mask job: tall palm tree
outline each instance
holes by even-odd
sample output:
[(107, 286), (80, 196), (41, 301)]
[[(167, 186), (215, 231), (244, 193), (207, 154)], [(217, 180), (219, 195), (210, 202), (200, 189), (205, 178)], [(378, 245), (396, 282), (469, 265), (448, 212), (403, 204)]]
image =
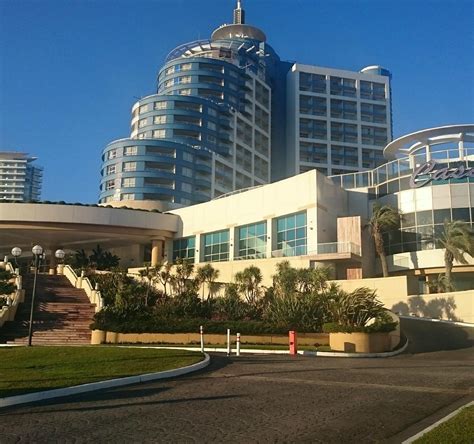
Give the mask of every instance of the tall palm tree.
[(451, 274), (454, 260), (462, 264), (466, 264), (468, 263), (464, 255), (467, 253), (472, 256), (474, 256), (474, 234), (468, 223), (459, 220), (455, 220), (451, 222), (447, 221), (444, 222), (444, 230), (439, 241), (445, 250), (444, 256), (445, 268), (445, 276), (449, 287), (452, 287)]
[(382, 205), (375, 204), (373, 208), (372, 215), (369, 221), (369, 226), (374, 240), (376, 251), (381, 261), (383, 276), (386, 277), (389, 275), (384, 246), (383, 234), (398, 227), (400, 223), (401, 216), (398, 210), (388, 205)]
[(245, 298), (247, 302), (254, 305), (256, 303), (260, 296), (262, 288), (260, 287), (263, 277), (261, 271), (258, 267), (252, 265), (239, 272), (235, 273), (235, 280), (239, 288), (244, 294)]
[(220, 284), (216, 282), (219, 276), (219, 270), (215, 269), (211, 264), (207, 264), (198, 268), (196, 272), (196, 278), (199, 283), (203, 286), (202, 290), (203, 292), (203, 298), (204, 300), (204, 284), (207, 284), (208, 292), (208, 300), (212, 298), (213, 294), (220, 288)]

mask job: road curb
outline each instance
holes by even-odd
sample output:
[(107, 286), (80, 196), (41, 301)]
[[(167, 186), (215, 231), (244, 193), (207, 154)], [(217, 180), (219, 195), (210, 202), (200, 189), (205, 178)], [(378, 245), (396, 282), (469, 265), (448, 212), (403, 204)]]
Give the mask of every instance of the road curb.
[(427, 322), (438, 323), (442, 323), (452, 325), (474, 328), (474, 323), (469, 323), (457, 321), (452, 321), (440, 319), (428, 318), (421, 317), (415, 316), (411, 316), (399, 315), (399, 318), (404, 319), (411, 320), (415, 320)]
[[(408, 338), (404, 345), (399, 349), (390, 352), (376, 353), (356, 353), (334, 352), (312, 351), (299, 351), (298, 355), (321, 357), (355, 358), (377, 358), (392, 357), (404, 352), (408, 346)], [(290, 350), (275, 350), (253, 349), (244, 349), (240, 348), (240, 354), (271, 354), (288, 355)], [(147, 348), (168, 349), (175, 349), (191, 351), (200, 351), (201, 347), (175, 347), (171, 346), (147, 346)], [(212, 347), (205, 347), (203, 351), (208, 352), (228, 353), (226, 348)], [(235, 349), (231, 350), (235, 353)]]
[(0, 408), (13, 406), (28, 403), (73, 395), (122, 386), (133, 384), (148, 382), (156, 380), (167, 379), (191, 373), (202, 369), (208, 366), (210, 362), (210, 356), (205, 352), (205, 358), (200, 362), (176, 369), (127, 377), (108, 380), (85, 384), (69, 387), (38, 392), (8, 397), (4, 398), (0, 398)]
[(430, 426), (424, 429), (406, 440), (401, 443), (404, 444), (410, 444), (412, 443), (427, 433), (434, 429), (441, 424), (447, 421), (455, 416), (463, 409), (474, 405), (474, 401), (471, 401), (458, 408), (449, 414), (434, 423)]

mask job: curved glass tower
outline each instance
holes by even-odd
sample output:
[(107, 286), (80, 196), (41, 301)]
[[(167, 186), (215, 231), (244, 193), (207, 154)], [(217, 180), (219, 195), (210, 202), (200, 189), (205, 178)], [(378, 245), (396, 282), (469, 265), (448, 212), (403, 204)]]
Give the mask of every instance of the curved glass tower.
[(245, 24), (245, 14), (238, 0), (233, 24), (223, 25), (214, 31), (210, 39), (186, 43), (171, 51), (158, 75), (157, 93), (141, 99), (132, 107), (131, 133), (129, 138), (113, 141), (103, 149), (100, 191), (100, 203), (111, 203), (119, 201), (161, 201), (169, 204), (186, 205), (202, 202), (232, 191), (270, 182), (272, 101), (272, 86), (278, 79), (281, 64), (277, 55), (267, 43), (265, 34), (258, 28)]
[(266, 42), (266, 36), (259, 28), (246, 24), (241, 2), (237, 1), (233, 23), (220, 26), (212, 34), (210, 39), (195, 41), (181, 45), (171, 51), (158, 75), (157, 92), (140, 100), (132, 107), (131, 137), (112, 142), (103, 150), (100, 192), (100, 204), (127, 201), (126, 205), (145, 208), (182, 206), (206, 201), (224, 194), (292, 176), (315, 168), (327, 175), (341, 174), (372, 169), (384, 162), (383, 149), (392, 138), (391, 73), (379, 65), (368, 66), (358, 72), (282, 61)]

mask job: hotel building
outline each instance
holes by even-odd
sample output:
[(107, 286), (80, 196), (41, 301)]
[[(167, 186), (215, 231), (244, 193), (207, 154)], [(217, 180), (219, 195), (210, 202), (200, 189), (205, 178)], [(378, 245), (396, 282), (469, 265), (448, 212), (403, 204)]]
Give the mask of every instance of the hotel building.
[(390, 72), (378, 66), (370, 66), (357, 72), (303, 65), (282, 61), (267, 41), (263, 31), (245, 23), (245, 14), (238, 0), (232, 24), (218, 27), (209, 38), (184, 44), (170, 51), (158, 76), (157, 93), (140, 99), (132, 108), (131, 131), (129, 138), (112, 141), (103, 151), (99, 203), (109, 205), (167, 209), (203, 202), (233, 191), (270, 183), (315, 168), (327, 175), (372, 169), (383, 162), (382, 149), (392, 137)]
[(28, 156), (28, 154), (19, 152), (6, 152), (0, 152), (0, 201), (25, 201), (23, 202), (40, 200), (43, 170), (42, 167), (33, 164), (37, 158)]

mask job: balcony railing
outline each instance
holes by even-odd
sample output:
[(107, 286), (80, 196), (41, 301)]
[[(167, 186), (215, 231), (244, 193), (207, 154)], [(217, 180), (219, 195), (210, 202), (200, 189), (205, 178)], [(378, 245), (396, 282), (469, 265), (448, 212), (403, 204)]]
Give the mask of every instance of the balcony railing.
[(280, 257), (303, 256), (334, 254), (352, 254), (360, 256), (361, 254), (361, 247), (358, 245), (351, 242), (333, 242), (329, 243), (318, 243), (315, 249), (308, 250), (306, 246), (287, 247), (279, 250), (272, 251), (272, 257)]

